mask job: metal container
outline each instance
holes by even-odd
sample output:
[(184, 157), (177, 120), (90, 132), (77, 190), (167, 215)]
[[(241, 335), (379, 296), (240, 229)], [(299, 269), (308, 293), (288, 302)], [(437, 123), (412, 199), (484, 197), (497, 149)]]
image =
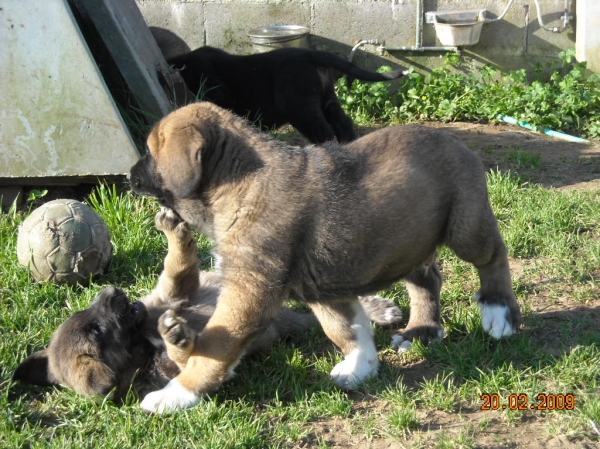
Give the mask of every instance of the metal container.
[(249, 38), (253, 45), (254, 50), (259, 53), (269, 51), (278, 48), (292, 47), (301, 48), (308, 48), (308, 37), (310, 30), (306, 27), (294, 25), (284, 25), (280, 26), (270, 26), (262, 27), (251, 30), (247, 33)]
[(470, 10), (465, 11), (431, 12), (427, 13), (433, 20), (437, 37), (443, 45), (450, 46), (468, 46), (476, 44), (479, 40), (482, 27), (485, 22), (485, 10)]

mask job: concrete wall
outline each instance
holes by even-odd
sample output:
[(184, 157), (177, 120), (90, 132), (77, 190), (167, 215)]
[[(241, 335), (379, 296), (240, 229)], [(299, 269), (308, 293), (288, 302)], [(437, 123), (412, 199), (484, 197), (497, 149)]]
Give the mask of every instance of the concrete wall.
[[(193, 48), (204, 45), (216, 46), (238, 54), (252, 53), (253, 49), (246, 35), (251, 28), (270, 25), (302, 25), (311, 29), (311, 47), (328, 50), (346, 56), (357, 41), (363, 39), (377, 39), (385, 42), (387, 46), (414, 46), (416, 39), (416, 0), (286, 0), (194, 0), (178, 1), (156, 0), (136, 0), (149, 26), (165, 27), (179, 35)], [(530, 68), (533, 63), (554, 60), (560, 51), (575, 47), (576, 2), (597, 2), (597, 0), (570, 0), (569, 10), (573, 18), (568, 29), (562, 33), (554, 33), (541, 29), (534, 0), (515, 0), (503, 20), (483, 25), (480, 41), (474, 46), (464, 47), (461, 53), (467, 65), (491, 64), (505, 69)], [(380, 57), (374, 46), (365, 46), (356, 54), (355, 63), (370, 68), (376, 68), (383, 64), (412, 66), (421, 71), (429, 70), (442, 62), (442, 52), (420, 52), (392, 51)], [(488, 17), (496, 17), (503, 12), (509, 1), (475, 0), (423, 0), (424, 11), (471, 10), (488, 9)], [(539, 0), (544, 24), (548, 27), (561, 27), (565, 0)], [(424, 24), (422, 46), (440, 46), (432, 24)]]
[(576, 12), (579, 19), (576, 31), (576, 43), (577, 59), (581, 61), (587, 61), (588, 69), (596, 73), (600, 73), (600, 1), (596, 0), (578, 0)]

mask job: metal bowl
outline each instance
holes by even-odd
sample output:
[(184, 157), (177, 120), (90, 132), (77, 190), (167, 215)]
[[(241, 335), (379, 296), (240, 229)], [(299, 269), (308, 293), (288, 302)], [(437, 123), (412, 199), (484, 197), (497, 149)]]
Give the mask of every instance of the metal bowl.
[(257, 28), (249, 31), (247, 34), (256, 51), (261, 52), (268, 51), (277, 48), (293, 47), (302, 48), (308, 48), (308, 37), (310, 30), (306, 27), (295, 25), (283, 25), (279, 26), (269, 26)]

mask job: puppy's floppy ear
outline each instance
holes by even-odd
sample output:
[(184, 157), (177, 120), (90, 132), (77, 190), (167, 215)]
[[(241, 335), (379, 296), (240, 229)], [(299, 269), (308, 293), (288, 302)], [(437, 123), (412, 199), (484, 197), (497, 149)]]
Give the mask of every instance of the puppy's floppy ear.
[(102, 361), (88, 355), (83, 355), (78, 357), (76, 363), (79, 366), (77, 370), (73, 369), (74, 375), (69, 380), (70, 387), (78, 393), (90, 397), (96, 395), (100, 395), (104, 396), (110, 392), (116, 386), (117, 380), (116, 373)]
[(13, 374), (12, 379), (35, 385), (47, 386), (54, 385), (58, 385), (58, 381), (50, 371), (48, 359), (48, 353), (47, 348), (34, 353), (21, 362)]
[(206, 142), (198, 129), (193, 126), (189, 125), (182, 128), (172, 128), (165, 126), (160, 129), (159, 142), (160, 147), (157, 153), (158, 167), (163, 182), (163, 186), (173, 194), (175, 198), (181, 199), (190, 198), (198, 191), (202, 174), (202, 168), (201, 164), (202, 154)]

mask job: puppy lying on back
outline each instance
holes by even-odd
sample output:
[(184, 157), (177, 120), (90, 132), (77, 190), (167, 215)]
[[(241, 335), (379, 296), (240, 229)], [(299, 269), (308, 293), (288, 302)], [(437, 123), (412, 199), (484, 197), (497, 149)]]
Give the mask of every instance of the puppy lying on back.
[[(180, 372), (176, 362), (180, 346), (184, 346), (202, 330), (214, 311), (220, 287), (220, 280), (217, 272), (198, 271), (196, 243), (187, 225), (169, 209), (163, 208), (156, 216), (155, 222), (158, 229), (166, 234), (168, 242), (168, 253), (156, 288), (147, 296), (132, 304), (123, 291), (115, 287), (108, 287), (99, 294), (88, 308), (73, 315), (58, 327), (48, 347), (31, 355), (17, 367), (12, 379), (36, 385), (63, 385), (85, 396), (106, 395), (112, 392), (111, 399), (120, 404), (131, 387), (140, 398), (152, 391), (162, 388)], [(272, 324), (254, 336), (249, 352), (267, 348), (278, 339), (298, 335), (317, 322), (312, 314), (297, 312), (283, 307)], [(372, 320), (381, 325), (394, 324), (401, 319), (401, 312), (391, 301), (376, 297), (363, 297), (361, 301)]]
[[(230, 110), (260, 125), (263, 130), (272, 130), (289, 123), (314, 144), (336, 139), (342, 143), (356, 139), (352, 120), (345, 114), (335, 93), (335, 82), (343, 75), (366, 81), (390, 81), (409, 72), (402, 70), (380, 73), (367, 71), (336, 55), (328, 52), (297, 48), (281, 48), (264, 53), (249, 55), (231, 55), (222, 50), (206, 46), (168, 59), (168, 64), (177, 70), (193, 94), (205, 93), (203, 99)], [(159, 45), (164, 53), (167, 49)]]

